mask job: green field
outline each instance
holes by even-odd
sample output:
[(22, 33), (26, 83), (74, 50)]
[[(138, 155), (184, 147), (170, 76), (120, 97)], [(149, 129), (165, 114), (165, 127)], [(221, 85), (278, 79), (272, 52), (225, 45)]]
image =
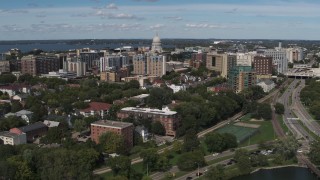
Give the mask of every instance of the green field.
[(249, 139), (248, 139), (239, 145), (241, 146), (247, 146), (251, 144), (257, 144), (259, 143), (273, 140), (277, 138), (274, 131), (271, 121), (261, 121), (257, 122), (246, 122), (248, 123), (257, 124), (261, 126), (257, 129), (257, 133)]
[(248, 139), (249, 139), (249, 137), (254, 135), (254, 134), (258, 132), (258, 129), (253, 128), (243, 127), (232, 125), (228, 125), (222, 128), (217, 130), (218, 133), (229, 133), (235, 135), (237, 139), (238, 143), (240, 143)]

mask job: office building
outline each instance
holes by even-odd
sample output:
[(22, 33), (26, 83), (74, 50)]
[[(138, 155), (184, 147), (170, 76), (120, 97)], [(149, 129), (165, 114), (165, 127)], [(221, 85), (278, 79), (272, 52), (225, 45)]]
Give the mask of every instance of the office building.
[(206, 67), (210, 70), (212, 70), (218, 72), (222, 77), (227, 78), (228, 74), (228, 73), (232, 67), (236, 66), (236, 56), (232, 54), (219, 54), (215, 52), (211, 53), (208, 53), (207, 56), (207, 60)]
[(237, 53), (236, 57), (237, 59), (237, 66), (252, 66), (253, 58), (254, 60), (254, 55), (246, 53)]
[(35, 76), (37, 74), (36, 67), (36, 60), (35, 56), (31, 55), (27, 55), (29, 56), (23, 56), (21, 60), (21, 73), (24, 74), (29, 74)]
[(283, 49), (282, 47), (282, 43), (280, 42), (278, 47), (274, 49), (269, 49), (264, 52), (264, 55), (270, 57), (272, 57), (273, 63), (274, 67), (275, 65), (275, 71), (276, 69), (277, 73), (285, 74), (287, 72), (288, 66), (288, 62), (287, 53), (286, 49)]
[(112, 132), (122, 136), (125, 142), (126, 148), (131, 149), (133, 146), (133, 135), (134, 127), (132, 123), (123, 122), (115, 121), (104, 120), (100, 120), (93, 123), (91, 123), (91, 138), (95, 143), (99, 143), (99, 140), (100, 136), (107, 132)]
[(117, 113), (117, 117), (121, 119), (128, 118), (129, 116), (133, 116), (135, 118), (147, 118), (145, 119), (151, 118), (149, 119), (155, 122), (155, 121), (159, 121), (164, 127), (166, 131), (166, 135), (169, 136), (176, 136), (176, 131), (180, 124), (180, 120), (178, 116), (176, 111), (172, 111), (168, 108), (159, 109), (143, 108), (129, 107), (125, 107), (127, 108), (123, 108)]

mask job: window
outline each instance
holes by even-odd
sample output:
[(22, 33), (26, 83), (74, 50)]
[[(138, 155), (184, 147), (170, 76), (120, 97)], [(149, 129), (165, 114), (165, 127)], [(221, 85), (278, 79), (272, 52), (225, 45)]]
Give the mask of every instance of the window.
[(212, 57), (212, 66), (216, 66), (216, 57)]

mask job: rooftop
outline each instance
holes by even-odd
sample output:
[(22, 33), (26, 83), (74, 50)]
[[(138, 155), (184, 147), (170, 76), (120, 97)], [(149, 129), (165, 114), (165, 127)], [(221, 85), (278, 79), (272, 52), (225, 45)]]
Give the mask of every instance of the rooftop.
[(90, 102), (89, 105), (89, 107), (84, 109), (79, 110), (82, 112), (100, 111), (103, 110), (109, 110), (112, 105), (107, 103), (97, 102)]
[(17, 134), (7, 131), (2, 131), (4, 132), (0, 132), (0, 136), (8, 137), (9, 138), (13, 138), (19, 136), (19, 134)]
[(97, 121), (93, 123), (91, 123), (91, 125), (100, 126), (106, 127), (119, 128), (121, 129), (124, 128), (131, 126), (133, 126), (133, 124), (131, 123), (116, 121), (104, 120), (101, 120)]
[(36, 122), (36, 123), (25, 126), (18, 128), (23, 132), (29, 132), (34, 130), (43, 128), (47, 128), (47, 126), (41, 122)]
[(172, 111), (168, 108), (162, 108), (161, 110), (159, 109), (143, 108), (129, 107), (124, 108), (120, 109), (123, 111), (139, 112), (148, 113), (157, 114), (170, 115), (174, 115), (178, 113), (176, 111)]

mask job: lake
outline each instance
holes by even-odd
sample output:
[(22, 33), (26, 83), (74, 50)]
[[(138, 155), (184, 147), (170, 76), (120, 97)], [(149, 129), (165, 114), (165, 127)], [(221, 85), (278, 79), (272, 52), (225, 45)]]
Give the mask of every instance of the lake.
[(232, 180), (317, 180), (317, 177), (313, 174), (312, 174), (310, 170), (306, 168), (296, 167), (286, 167), (284, 168), (273, 169), (267, 170), (260, 170), (252, 174), (238, 177), (232, 178)]

